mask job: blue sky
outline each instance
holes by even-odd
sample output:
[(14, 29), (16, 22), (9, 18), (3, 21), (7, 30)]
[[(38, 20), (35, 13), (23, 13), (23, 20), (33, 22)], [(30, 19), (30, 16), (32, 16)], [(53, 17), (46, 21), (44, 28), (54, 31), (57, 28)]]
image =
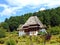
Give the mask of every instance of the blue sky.
[(11, 16), (18, 16), (22, 15), (26, 13), (33, 12), (37, 12), (43, 10), (54, 8), (59, 7), (60, 5), (60, 0), (0, 0), (0, 22), (2, 22), (6, 19), (4, 18), (9, 18)]

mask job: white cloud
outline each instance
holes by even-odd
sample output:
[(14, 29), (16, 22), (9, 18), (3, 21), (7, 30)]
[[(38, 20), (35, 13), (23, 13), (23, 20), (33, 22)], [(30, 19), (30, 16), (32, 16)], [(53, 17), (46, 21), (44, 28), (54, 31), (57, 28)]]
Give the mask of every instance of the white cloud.
[(29, 6), (27, 5), (34, 7), (35, 6), (36, 7), (41, 5), (42, 4), (46, 4), (46, 6), (52, 7), (56, 5), (60, 5), (60, 0), (6, 0), (10, 5), (23, 7), (25, 6)]
[(8, 8), (5, 8), (4, 11), (1, 12), (1, 16), (6, 15), (6, 16), (10, 16), (12, 13), (13, 12), (14, 13), (12, 9)]
[(40, 11), (47, 10), (45, 8), (41, 8)]
[(48, 6), (50, 8), (54, 8), (60, 6), (60, 0), (51, 0), (50, 2), (45, 5), (46, 6)]
[(31, 6), (38, 5), (40, 4), (40, 0), (6, 0), (10, 5), (17, 6), (23, 6), (21, 7), (29, 5)]
[[(32, 9), (37, 8), (42, 5), (42, 6), (46, 6), (50, 8), (54, 8), (60, 6), (60, 0), (7, 0), (5, 1), (9, 4), (8, 5), (2, 4), (0, 4), (0, 6), (4, 7), (4, 9), (1, 13), (0, 11), (1, 16), (5, 15), (9, 16), (13, 14), (15, 14), (18, 9), (21, 9), (28, 6), (28, 7), (31, 6), (30, 8)], [(44, 7), (39, 10), (45, 10), (45, 7)], [(9, 7), (12, 6), (14, 7)]]
[(42, 8), (39, 8), (41, 9), (36, 11), (36, 12), (46, 10), (43, 6)]
[(1, 13), (0, 11), (0, 16), (5, 16), (3, 15), (10, 16), (8, 15), (12, 14), (13, 10), (12, 8), (8, 8), (10, 7), (4, 4), (0, 4), (0, 7), (3, 7), (4, 9)]
[(3, 7), (4, 9), (1, 13), (0, 11), (0, 16), (5, 16), (3, 15), (7, 16), (10, 16), (16, 14), (16, 11), (22, 7), (10, 7), (9, 5), (1, 4), (0, 3), (0, 7)]
[(26, 6), (31, 6), (31, 8), (34, 8), (40, 6), (42, 4), (49, 3), (51, 1), (49, 0), (5, 0), (7, 1), (9, 5), (14, 6), (22, 7), (22, 8)]
[(4, 4), (0, 4), (0, 8), (1, 7), (7, 8), (8, 6)]

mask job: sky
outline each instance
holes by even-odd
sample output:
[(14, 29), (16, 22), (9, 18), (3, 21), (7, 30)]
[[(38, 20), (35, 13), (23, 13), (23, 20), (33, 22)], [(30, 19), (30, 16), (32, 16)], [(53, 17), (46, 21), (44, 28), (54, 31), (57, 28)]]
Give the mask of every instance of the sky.
[(4, 18), (9, 18), (11, 16), (18, 16), (28, 13), (38, 12), (39, 11), (48, 9), (55, 8), (60, 6), (60, 0), (0, 0), (0, 22), (2, 22), (6, 19)]

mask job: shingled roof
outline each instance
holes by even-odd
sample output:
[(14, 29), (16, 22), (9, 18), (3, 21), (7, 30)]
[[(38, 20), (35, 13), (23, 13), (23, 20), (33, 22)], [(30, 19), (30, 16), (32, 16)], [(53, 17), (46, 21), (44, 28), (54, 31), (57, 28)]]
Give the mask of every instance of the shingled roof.
[(31, 25), (38, 24), (41, 26), (39, 27), (43, 27), (43, 25), (41, 21), (39, 20), (37, 16), (31, 16), (26, 22), (23, 26), (27, 26)]

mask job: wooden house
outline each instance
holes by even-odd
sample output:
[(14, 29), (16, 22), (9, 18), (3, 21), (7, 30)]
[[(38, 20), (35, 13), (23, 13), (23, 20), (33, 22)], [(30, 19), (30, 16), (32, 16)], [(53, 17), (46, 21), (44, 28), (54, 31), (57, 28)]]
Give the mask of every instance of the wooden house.
[[(29, 35), (37, 35), (40, 29), (41, 30), (45, 28), (45, 27), (42, 23), (38, 18), (37, 16), (31, 16), (26, 22), (26, 23), (22, 25), (22, 26), (18, 28), (18, 30), (24, 32), (24, 34)], [(20, 32), (19, 31), (19, 33), (20, 33)]]

